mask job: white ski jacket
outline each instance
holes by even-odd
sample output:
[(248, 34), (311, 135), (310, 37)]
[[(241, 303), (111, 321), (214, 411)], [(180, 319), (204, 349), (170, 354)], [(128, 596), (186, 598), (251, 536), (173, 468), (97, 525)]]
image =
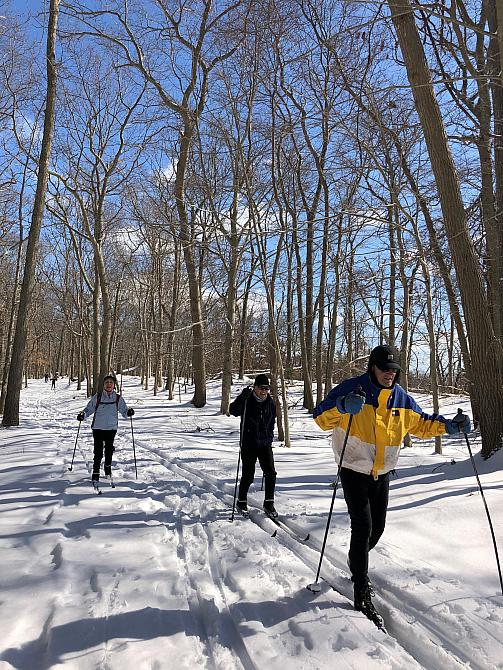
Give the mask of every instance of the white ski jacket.
[(95, 414), (92, 430), (117, 430), (118, 426), (118, 413), (120, 412), (123, 417), (127, 419), (127, 412), (128, 408), (122, 396), (120, 396), (113, 390), (110, 394), (105, 391), (101, 392), (98, 404), (98, 393), (92, 396), (84, 410), (84, 414), (86, 418), (93, 414)]

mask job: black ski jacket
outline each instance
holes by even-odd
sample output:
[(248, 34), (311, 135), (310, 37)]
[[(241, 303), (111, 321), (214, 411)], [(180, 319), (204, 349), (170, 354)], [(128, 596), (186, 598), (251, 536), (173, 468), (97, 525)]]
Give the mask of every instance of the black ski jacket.
[(232, 415), (241, 417), (241, 422), (242, 448), (260, 448), (271, 446), (274, 436), (274, 427), (276, 416), (276, 409), (275, 404), (270, 395), (262, 402), (257, 401), (250, 388), (245, 388), (237, 398), (230, 404), (229, 411)]

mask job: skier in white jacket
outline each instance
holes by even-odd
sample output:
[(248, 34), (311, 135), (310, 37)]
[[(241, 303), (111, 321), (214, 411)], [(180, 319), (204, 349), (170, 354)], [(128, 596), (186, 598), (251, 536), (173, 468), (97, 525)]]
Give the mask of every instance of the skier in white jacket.
[(99, 481), (100, 467), (104, 452), (105, 456), (104, 465), (105, 476), (111, 476), (112, 457), (114, 450), (114, 440), (118, 426), (118, 412), (125, 418), (134, 416), (134, 408), (128, 408), (122, 396), (115, 391), (116, 379), (114, 375), (109, 374), (104, 377), (103, 384), (103, 390), (92, 396), (84, 410), (77, 415), (77, 420), (81, 421), (93, 414), (92, 428), (94, 444), (94, 456), (92, 480)]

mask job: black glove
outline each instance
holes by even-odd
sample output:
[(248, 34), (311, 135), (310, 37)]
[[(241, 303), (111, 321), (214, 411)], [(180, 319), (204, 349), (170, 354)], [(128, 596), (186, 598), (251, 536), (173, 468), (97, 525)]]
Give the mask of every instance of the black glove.
[(85, 415), (84, 412), (79, 412), (77, 416), (77, 420), (80, 422), (84, 420), (85, 419)]
[(128, 408), (127, 412), (127, 416), (130, 417), (132, 417), (135, 413), (134, 409), (132, 408)]
[(241, 393), (241, 397), (245, 400), (246, 400), (251, 396), (253, 392), (253, 388), (251, 387), (245, 387)]

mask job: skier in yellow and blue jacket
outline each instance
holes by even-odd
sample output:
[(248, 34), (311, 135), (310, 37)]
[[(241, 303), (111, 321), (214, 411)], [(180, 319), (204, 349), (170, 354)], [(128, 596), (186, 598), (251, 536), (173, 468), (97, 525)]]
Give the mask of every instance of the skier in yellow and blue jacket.
[[(388, 503), (389, 474), (396, 466), (403, 438), (409, 433), (420, 438), (430, 438), (447, 433), (470, 432), (471, 426), (469, 418), (463, 415), (462, 420), (453, 421), (438, 415), (424, 413), (414, 399), (399, 385), (400, 367), (396, 352), (386, 344), (373, 349), (369, 357), (367, 373), (346, 380), (331, 390), (327, 397), (315, 408), (313, 416), (318, 426), (324, 430), (333, 430), (332, 446), (340, 469), (340, 478), (351, 523), (351, 535), (348, 562), (354, 585), (354, 607), (368, 616), (376, 612), (370, 597), (374, 594), (368, 576), (368, 552), (376, 545), (384, 530)], [(340, 459), (351, 414), (353, 417), (342, 463)]]

